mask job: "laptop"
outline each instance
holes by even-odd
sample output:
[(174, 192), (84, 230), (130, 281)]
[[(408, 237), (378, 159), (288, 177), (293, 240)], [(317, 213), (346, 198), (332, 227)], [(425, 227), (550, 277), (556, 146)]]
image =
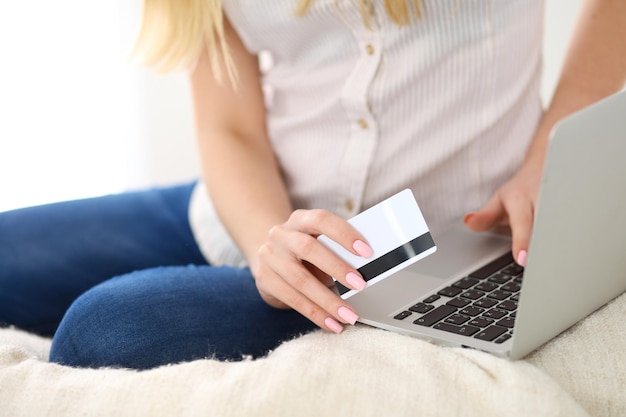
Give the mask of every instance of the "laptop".
[(435, 253), (352, 296), (349, 301), (359, 314), (362, 323), (395, 332), (421, 338), (440, 345), (473, 348), (511, 359), (522, 358), (624, 292), (626, 288), (626, 90), (602, 100), (562, 120), (551, 132), (526, 266), (522, 268), (513, 261), (510, 237), (494, 233), (475, 233), (460, 225), (433, 237), (438, 249)]

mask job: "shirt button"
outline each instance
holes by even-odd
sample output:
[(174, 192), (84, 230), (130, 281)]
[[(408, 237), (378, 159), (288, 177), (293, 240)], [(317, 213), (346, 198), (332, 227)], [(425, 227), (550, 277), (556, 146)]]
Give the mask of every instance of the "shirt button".
[(344, 205), (347, 211), (351, 213), (354, 208), (354, 204), (352, 199), (347, 199)]
[(373, 55), (375, 51), (375, 49), (373, 45), (371, 44), (367, 44), (365, 48), (366, 51), (368, 55)]
[(368, 124), (366, 120), (361, 118), (357, 122), (360, 127), (364, 130), (368, 129)]

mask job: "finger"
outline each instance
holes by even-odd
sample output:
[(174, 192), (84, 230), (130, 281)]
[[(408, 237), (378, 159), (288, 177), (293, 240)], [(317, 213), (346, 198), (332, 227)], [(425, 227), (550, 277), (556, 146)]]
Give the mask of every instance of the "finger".
[[(272, 271), (263, 275), (262, 279), (257, 279), (257, 285), (262, 293), (279, 294), (280, 299), (285, 303), (320, 327), (332, 332), (339, 333), (343, 330), (343, 326), (339, 323), (338, 319), (347, 323), (354, 323), (358, 317), (349, 306), (345, 305), (340, 298), (334, 314), (313, 301), (308, 297), (298, 288), (296, 288), (277, 272)], [(310, 280), (302, 281), (297, 285), (310, 292), (310, 288), (315, 286), (315, 283), (333, 296), (337, 297), (318, 280), (311, 276)]]
[(526, 258), (531, 234), (534, 215), (534, 210), (532, 202), (523, 195), (517, 195), (508, 199), (505, 203), (511, 229), (512, 239), (512, 253), (518, 264), (525, 267)]
[[(335, 278), (344, 285), (349, 288), (357, 290), (362, 290), (366, 287), (366, 283), (358, 271), (348, 264), (314, 237), (288, 227), (280, 226), (273, 228), (270, 232), (270, 240), (275, 248), (283, 248), (283, 256), (287, 257), (294, 256), (299, 260), (308, 262), (324, 273)], [(281, 263), (275, 267), (282, 267)]]
[(294, 260), (293, 262), (285, 262), (278, 257), (269, 260), (268, 266), (283, 280), (293, 288), (315, 304), (323, 309), (335, 318), (347, 323), (354, 324), (358, 317), (346, 303), (308, 270), (302, 263)]
[[(335, 318), (347, 323), (354, 324), (359, 317), (349, 305), (317, 278), (301, 261), (294, 257), (293, 253), (288, 248), (278, 245), (266, 244), (259, 250), (259, 256), (261, 261), (257, 281), (257, 286), (260, 292), (268, 294), (295, 309), (319, 325), (320, 321), (315, 319), (301, 307), (294, 305), (294, 301), (290, 302), (285, 293), (279, 291), (286, 287), (280, 286), (277, 290), (275, 281), (280, 280), (299, 293), (303, 294), (306, 298)], [(301, 236), (308, 236), (297, 233)]]
[(500, 195), (494, 195), (481, 209), (475, 212), (467, 214), (464, 219), (464, 222), (469, 229), (476, 231), (486, 231), (506, 220), (506, 211), (499, 196)]
[(339, 244), (347, 250), (357, 255), (369, 258), (373, 253), (365, 238), (358, 232), (345, 220), (325, 210), (314, 209), (316, 210), (295, 210), (287, 223), (291, 227), (302, 232), (316, 237), (323, 234)]
[(265, 293), (280, 294), (280, 297), (286, 305), (295, 310), (314, 323), (319, 327), (335, 333), (342, 333), (343, 327), (334, 317), (311, 301), (301, 293), (297, 291), (276, 274), (270, 279), (257, 281), (257, 285), (260, 286), (260, 291)]
[(332, 276), (324, 272), (318, 268), (314, 265), (306, 261), (302, 261), (303, 265), (321, 282), (327, 287), (331, 287), (335, 284)]
[(256, 285), (260, 295), (263, 300), (269, 305), (274, 308), (279, 309), (291, 309), (291, 307), (279, 299), (270, 294), (261, 288), (259, 284), (260, 280), (255, 280)]

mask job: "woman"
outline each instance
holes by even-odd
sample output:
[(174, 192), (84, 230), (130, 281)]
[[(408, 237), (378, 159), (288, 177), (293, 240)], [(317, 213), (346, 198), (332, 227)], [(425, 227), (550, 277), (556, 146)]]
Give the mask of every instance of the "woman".
[[(366, 285), (360, 275), (317, 242), (316, 235), (325, 234), (358, 256), (371, 256), (367, 242), (344, 220), (402, 189), (411, 187), (434, 233), (462, 219), (474, 231), (486, 230), (498, 224), (510, 225), (516, 262), (524, 265), (548, 133), (560, 118), (623, 87), (626, 74), (625, 50), (626, 5), (618, 0), (586, 0), (555, 97), (544, 114), (539, 98), (543, 1), (369, 0), (259, 1), (146, 1), (139, 52), (155, 66), (190, 65), (202, 181), (194, 184), (19, 210), (0, 215), (1, 244), (4, 249), (0, 259), (0, 319), (43, 335), (55, 332), (50, 360), (76, 366), (121, 366), (144, 368), (210, 356), (226, 359), (263, 355), (282, 341), (318, 327), (337, 333), (358, 319), (358, 312), (328, 289), (331, 275), (347, 287), (360, 290)], [(267, 50), (273, 62), (262, 75), (256, 57)]]

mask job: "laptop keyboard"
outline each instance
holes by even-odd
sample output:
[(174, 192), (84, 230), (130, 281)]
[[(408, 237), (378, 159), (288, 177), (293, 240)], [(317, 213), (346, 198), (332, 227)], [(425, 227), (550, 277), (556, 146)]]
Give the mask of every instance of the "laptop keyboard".
[(512, 337), (524, 268), (515, 263), (510, 252), (464, 277), (448, 287), (442, 289), (435, 294), (428, 296), (394, 317), (398, 320), (412, 320), (414, 324), (497, 343), (502, 343)]

